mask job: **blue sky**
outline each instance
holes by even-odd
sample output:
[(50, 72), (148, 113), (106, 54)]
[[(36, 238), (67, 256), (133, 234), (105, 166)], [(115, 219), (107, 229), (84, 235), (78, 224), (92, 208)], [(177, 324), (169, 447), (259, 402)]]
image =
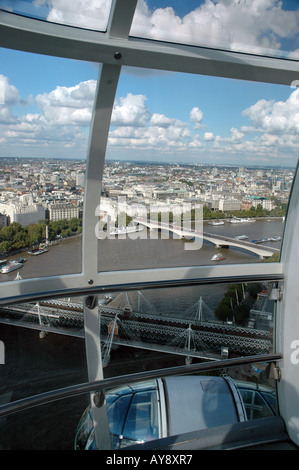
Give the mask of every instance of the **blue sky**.
[[(202, 76), (149, 71), (124, 68), (120, 78), (113, 114), (107, 152), (107, 158), (190, 162), (195, 163), (227, 163), (295, 166), (298, 157), (299, 103), (299, 90), (291, 87)], [(4, 90), (6, 98), (0, 105), (0, 157), (13, 156), (30, 156), (72, 158), (86, 158), (88, 134), (96, 82), (99, 68), (94, 64), (0, 49), (0, 100)], [(138, 22), (156, 21), (157, 28), (188, 14), (181, 6), (187, 4), (191, 16), (197, 4), (198, 22), (203, 13), (213, 14), (217, 4), (211, 0), (183, 2), (175, 1), (171, 2), (173, 10), (166, 8), (169, 2), (161, 0), (159, 12), (155, 11), (156, 1), (143, 2)], [(277, 0), (253, 0), (273, 15), (276, 35), (282, 37), (280, 18), (284, 12), (278, 11)], [(231, 11), (235, 14), (237, 0), (223, 0), (222, 5), (227, 16)], [(298, 3), (292, 0), (283, 4), (284, 9), (298, 9), (292, 13), (299, 25)], [(288, 52), (299, 50), (296, 38), (290, 27), (289, 41), (296, 40)], [(258, 43), (258, 36), (251, 38), (255, 48)], [(51, 0), (57, 4), (64, 0)], [(186, 32), (186, 23), (181, 25)], [(278, 48), (277, 38), (275, 44)]]

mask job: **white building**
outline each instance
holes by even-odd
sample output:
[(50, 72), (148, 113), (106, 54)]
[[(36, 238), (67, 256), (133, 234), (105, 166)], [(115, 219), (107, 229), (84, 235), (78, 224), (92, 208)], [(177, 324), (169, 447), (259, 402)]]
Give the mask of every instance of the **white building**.
[(239, 200), (235, 199), (220, 199), (219, 202), (219, 210), (222, 211), (241, 210), (241, 203)]
[(80, 186), (84, 187), (85, 183), (85, 174), (83, 173), (76, 173), (76, 186)]
[(0, 212), (10, 218), (9, 219), (10, 223), (16, 222), (21, 224), (22, 226), (26, 226), (33, 223), (37, 223), (41, 220), (45, 220), (45, 207), (40, 204), (35, 204), (13, 203), (9, 203), (5, 204), (0, 204)]
[(65, 219), (69, 220), (73, 218), (79, 218), (80, 211), (79, 207), (73, 204), (63, 203), (59, 204), (50, 204), (48, 208), (49, 212), (49, 219), (52, 221), (56, 221)]

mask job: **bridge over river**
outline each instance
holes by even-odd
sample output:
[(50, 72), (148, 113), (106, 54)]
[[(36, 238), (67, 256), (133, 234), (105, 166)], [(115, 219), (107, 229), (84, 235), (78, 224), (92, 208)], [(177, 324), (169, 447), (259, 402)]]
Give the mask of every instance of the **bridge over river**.
[(134, 222), (144, 226), (152, 230), (159, 230), (178, 235), (181, 238), (191, 239), (192, 238), (200, 243), (204, 240), (220, 248), (226, 248), (233, 247), (248, 251), (257, 255), (261, 258), (267, 258), (280, 251), (279, 249), (266, 246), (228, 237), (209, 233), (197, 230), (186, 229), (175, 225), (176, 224), (169, 224), (157, 222), (150, 220), (148, 221), (142, 218), (135, 218)]
[[(213, 320), (213, 316), (201, 298), (189, 311), (183, 312), (179, 318), (158, 314), (152, 314), (148, 302), (144, 311), (133, 309), (127, 301), (113, 304), (113, 296), (106, 296), (99, 303), (99, 333), (102, 343), (103, 366), (108, 365), (112, 348), (119, 346), (124, 346), (184, 356), (186, 361), (191, 361), (191, 358), (200, 358), (216, 360), (229, 354), (241, 356), (270, 353), (272, 346), (272, 339), (268, 331), (242, 327), (232, 324), (223, 323)], [(4, 307), (0, 308), (0, 323), (12, 324), (16, 326), (38, 330), (41, 337), (49, 333), (55, 333), (79, 337), (84, 337), (83, 303), (72, 301), (68, 299), (52, 300), (35, 303), (27, 303)]]

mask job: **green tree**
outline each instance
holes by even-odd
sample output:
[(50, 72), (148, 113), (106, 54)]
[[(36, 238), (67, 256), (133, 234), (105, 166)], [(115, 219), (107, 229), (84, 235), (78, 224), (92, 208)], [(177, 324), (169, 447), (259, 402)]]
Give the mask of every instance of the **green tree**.
[(204, 220), (208, 220), (211, 219), (212, 215), (212, 211), (205, 205), (203, 207), (203, 218)]
[(25, 248), (27, 245), (28, 247), (28, 235), (27, 233), (23, 228), (22, 231), (18, 231), (14, 236), (12, 242), (12, 246), (14, 249), (18, 249)]
[(45, 237), (44, 238), (43, 228), (42, 224), (31, 224), (27, 226), (28, 237), (28, 241), (29, 245), (32, 245), (40, 243)]
[(12, 246), (11, 242), (7, 241), (2, 241), (0, 244), (0, 253), (9, 253), (10, 250), (11, 252), (11, 246)]
[(0, 241), (12, 241), (14, 236), (19, 232), (23, 230), (21, 224), (14, 222), (13, 223), (6, 227), (3, 227), (0, 232)]

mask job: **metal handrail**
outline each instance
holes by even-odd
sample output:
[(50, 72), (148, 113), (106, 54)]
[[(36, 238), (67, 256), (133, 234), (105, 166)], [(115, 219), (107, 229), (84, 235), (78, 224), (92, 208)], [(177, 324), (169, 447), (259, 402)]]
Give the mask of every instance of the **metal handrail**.
[(96, 285), (87, 287), (71, 288), (64, 288), (53, 291), (51, 290), (43, 292), (33, 292), (26, 294), (20, 294), (13, 296), (0, 298), (0, 307), (10, 305), (41, 300), (53, 299), (66, 297), (87, 296), (91, 296), (106, 293), (111, 293), (127, 291), (149, 290), (153, 289), (174, 288), (190, 286), (197, 286), (218, 284), (222, 284), (254, 282), (264, 282), (262, 281), (276, 282), (283, 281), (285, 276), (281, 273), (276, 273), (272, 274), (267, 273), (263, 274), (243, 275), (238, 275), (215, 277), (202, 277), (160, 281), (138, 282), (117, 285)]
[(0, 406), (0, 417), (23, 411), (35, 407), (47, 404), (51, 402), (73, 397), (86, 393), (93, 393), (112, 388), (117, 386), (153, 379), (174, 375), (187, 375), (193, 373), (197, 373), (253, 363), (266, 362), (275, 362), (281, 360), (283, 356), (279, 353), (270, 353), (272, 354), (250, 356), (202, 363), (167, 368), (124, 375), (86, 383), (79, 384), (43, 393), (11, 402)]

